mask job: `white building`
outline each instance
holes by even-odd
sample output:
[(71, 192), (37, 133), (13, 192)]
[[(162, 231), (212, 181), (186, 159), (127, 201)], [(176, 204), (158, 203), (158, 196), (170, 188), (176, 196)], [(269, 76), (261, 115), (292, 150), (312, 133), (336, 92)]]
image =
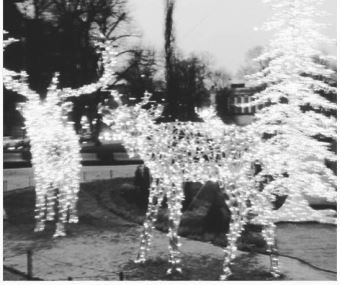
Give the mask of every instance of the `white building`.
[(226, 112), (230, 118), (235, 123), (239, 125), (245, 125), (250, 124), (254, 116), (254, 113), (262, 106), (242, 107), (238, 106), (238, 105), (247, 103), (251, 102), (253, 96), (255, 92), (254, 90), (246, 87), (244, 83), (235, 83), (230, 85), (232, 90), (231, 96), (228, 96), (227, 101), (227, 106)]

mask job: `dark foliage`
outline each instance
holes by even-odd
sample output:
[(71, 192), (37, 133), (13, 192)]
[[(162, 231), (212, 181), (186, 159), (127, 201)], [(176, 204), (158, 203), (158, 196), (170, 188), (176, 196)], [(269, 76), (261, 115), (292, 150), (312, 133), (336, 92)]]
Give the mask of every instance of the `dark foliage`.
[[(120, 34), (115, 31), (123, 22), (128, 20), (125, 9), (126, 0), (105, 1), (45, 0), (47, 1), (34, 0), (32, 4), (34, 9), (33, 15), (24, 15), (20, 13), (16, 3), (10, 0), (4, 0), (4, 29), (8, 31), (10, 36), (20, 39), (19, 43), (13, 44), (7, 48), (3, 58), (5, 67), (15, 70), (26, 70), (29, 75), (29, 83), (31, 88), (41, 94), (42, 99), (46, 94), (46, 89), (50, 83), (52, 77), (55, 72), (60, 72), (59, 87), (69, 87), (76, 88), (94, 81), (101, 75), (101, 67), (98, 55), (92, 41), (96, 37), (92, 27), (97, 26), (97, 32), (102, 33), (104, 37), (117, 41), (130, 35)], [(94, 94), (97, 96), (89, 96), (73, 99), (74, 107), (71, 118), (75, 121), (77, 130), (80, 130), (80, 118), (84, 115), (88, 116), (92, 133), (97, 137), (99, 130), (99, 118), (97, 107), (98, 103), (106, 98), (105, 94)], [(4, 115), (6, 130), (9, 134), (12, 128), (17, 124), (18, 119), (13, 120), (13, 116), (18, 117), (13, 108), (19, 99), (6, 91), (4, 95), (7, 108), (6, 112), (16, 115)]]
[(150, 173), (149, 168), (143, 165), (139, 165), (141, 166), (138, 166), (135, 172), (134, 183), (135, 186), (139, 188), (140, 192), (140, 196), (136, 199), (136, 204), (141, 208), (146, 209), (148, 204), (149, 190), (149, 189), (151, 182), (151, 177)]
[(233, 90), (231, 88), (227, 87), (225, 87), (225, 88), (217, 90), (216, 93), (216, 107), (217, 115), (223, 119), (224, 118), (228, 116), (230, 116), (230, 112), (228, 109), (228, 101), (233, 94)]

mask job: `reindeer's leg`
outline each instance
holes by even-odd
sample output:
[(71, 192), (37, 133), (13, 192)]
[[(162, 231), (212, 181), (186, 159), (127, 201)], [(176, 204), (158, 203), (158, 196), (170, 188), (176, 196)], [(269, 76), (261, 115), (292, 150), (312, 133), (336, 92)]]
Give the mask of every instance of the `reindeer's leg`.
[(58, 198), (58, 218), (55, 231), (53, 237), (65, 236), (66, 235), (65, 230), (65, 224), (67, 219), (67, 215), (68, 205), (66, 198), (67, 198), (67, 189), (68, 185), (62, 185), (62, 183), (59, 183), (59, 187), (58, 188), (59, 192), (57, 196)]
[(150, 186), (150, 193), (149, 198), (148, 207), (145, 220), (143, 226), (143, 231), (141, 235), (141, 242), (139, 250), (137, 257), (135, 261), (137, 263), (142, 263), (146, 261), (146, 255), (150, 248), (152, 235), (151, 233), (153, 228), (154, 228), (154, 224), (157, 218), (158, 211), (164, 196), (163, 191), (163, 186), (160, 179), (154, 179)]
[[(267, 245), (267, 251), (269, 252), (270, 256), (270, 272), (272, 276), (276, 278), (280, 276), (279, 264), (278, 259), (278, 251), (276, 241), (276, 226), (272, 221), (272, 220), (268, 218), (269, 219), (264, 219), (264, 227), (262, 231), (262, 234)], [(267, 212), (271, 209), (268, 206), (266, 210)], [(269, 216), (269, 212), (267, 215)]]
[(36, 189), (36, 195), (35, 210), (35, 214), (36, 226), (35, 224), (34, 232), (36, 232), (43, 231), (45, 227), (45, 195), (46, 187), (43, 182), (41, 178), (37, 178)]
[(80, 185), (78, 177), (71, 177), (70, 180), (70, 192), (71, 197), (69, 199), (69, 217), (68, 222), (71, 223), (77, 223), (79, 219), (78, 217), (77, 206), (78, 196), (80, 188)]
[(256, 223), (263, 225), (262, 235), (267, 245), (267, 250), (270, 255), (270, 264), (271, 262), (270, 270), (271, 274), (275, 277), (279, 277), (280, 275), (278, 260), (278, 252), (276, 242), (276, 226), (273, 221), (272, 218), (273, 213), (272, 206), (270, 201), (270, 197), (264, 191), (253, 197), (253, 208), (255, 213), (257, 213), (257, 219)]
[(223, 266), (223, 273), (220, 277), (220, 280), (227, 280), (232, 274), (230, 267), (234, 258), (236, 257), (237, 246), (236, 245), (237, 241), (241, 234), (243, 230), (246, 219), (246, 205), (245, 201), (243, 201), (241, 197), (235, 197), (232, 193), (228, 193), (228, 197), (226, 197), (226, 202), (230, 211), (231, 217), (230, 225), (229, 227), (229, 231), (227, 235), (227, 246), (225, 250), (225, 256)]
[(181, 211), (183, 198), (184, 198), (182, 186), (181, 184), (176, 184), (178, 185), (173, 185), (171, 190), (168, 195), (169, 219), (169, 234), (168, 232), (170, 246), (169, 247), (170, 252), (169, 261), (169, 267), (167, 271), (167, 275), (173, 273), (174, 271), (180, 273), (182, 272), (181, 265), (181, 260), (179, 248), (181, 244), (179, 241), (178, 230), (182, 213)]
[(51, 185), (53, 184), (49, 184), (49, 185), (46, 192), (46, 220), (49, 221), (53, 221), (55, 216), (55, 211), (56, 193), (56, 189)]
[(270, 273), (276, 278), (280, 276), (279, 264), (278, 259), (278, 252), (276, 242), (276, 236), (275, 232), (276, 228), (275, 224), (272, 222), (268, 222), (264, 227), (263, 231), (262, 229), (262, 234), (267, 244), (267, 251), (269, 252), (270, 256), (270, 264), (271, 262), (270, 269)]
[(79, 220), (78, 216), (77, 205), (79, 189), (79, 185), (72, 187), (72, 197), (70, 198), (69, 207), (69, 217), (68, 222), (71, 223), (77, 223)]
[[(71, 223), (76, 223), (79, 221), (77, 207), (78, 197), (80, 189), (80, 161), (81, 159), (79, 151), (76, 156), (72, 159), (72, 169), (73, 169), (72, 173), (69, 173), (68, 176), (70, 187), (71, 196), (69, 200), (69, 218), (68, 222)], [(75, 149), (79, 148), (78, 141), (75, 145), (71, 147)]]

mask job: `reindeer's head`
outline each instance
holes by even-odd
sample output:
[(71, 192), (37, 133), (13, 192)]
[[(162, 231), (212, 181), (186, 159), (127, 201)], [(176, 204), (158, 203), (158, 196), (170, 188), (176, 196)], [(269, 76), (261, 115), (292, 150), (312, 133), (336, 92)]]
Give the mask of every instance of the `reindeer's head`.
[(67, 114), (70, 110), (70, 102), (64, 103), (60, 97), (60, 91), (57, 87), (59, 74), (57, 72), (53, 78), (49, 87), (48, 88), (46, 98), (43, 100), (40, 99), (40, 95), (29, 89), (27, 82), (22, 82), (27, 80), (27, 76), (23, 77), (22, 75), (21, 83), (22, 93), (26, 89), (30, 91), (26, 95), (28, 100), (23, 103), (18, 104), (17, 110), (25, 117), (29, 124), (40, 125), (47, 125), (50, 129), (54, 126), (60, 124), (67, 124)]
[(103, 117), (103, 122), (110, 127), (112, 134), (112, 140), (122, 140), (126, 143), (129, 143), (139, 138), (147, 136), (154, 127), (154, 121), (162, 114), (162, 107), (158, 105), (154, 105), (148, 108), (144, 108), (147, 104), (151, 103), (150, 98), (152, 94), (146, 93), (141, 102), (133, 106), (129, 106), (122, 103), (121, 96), (117, 91), (111, 91), (111, 94), (118, 107), (112, 108), (105, 106), (99, 107)]

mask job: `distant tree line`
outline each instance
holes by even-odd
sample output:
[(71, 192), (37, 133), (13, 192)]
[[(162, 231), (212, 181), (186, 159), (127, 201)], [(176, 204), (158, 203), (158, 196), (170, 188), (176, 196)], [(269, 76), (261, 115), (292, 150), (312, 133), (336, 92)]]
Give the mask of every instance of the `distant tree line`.
[[(126, 40), (133, 36), (125, 0), (26, 0), (15, 2), (11, 0), (4, 0), (4, 30), (9, 32), (10, 36), (21, 40), (7, 48), (4, 54), (4, 67), (15, 70), (26, 70), (29, 75), (29, 85), (41, 95), (42, 99), (46, 96), (46, 89), (55, 71), (60, 73), (60, 87), (77, 87), (95, 81), (101, 74), (100, 60), (93, 44), (94, 39), (109, 39), (114, 40), (119, 56), (124, 57), (116, 72), (116, 80), (111, 87), (119, 90), (131, 104), (140, 100), (145, 91), (152, 93), (154, 100), (164, 103), (169, 113), (175, 112), (174, 118), (182, 120), (198, 120), (193, 109), (211, 104), (212, 94), (225, 92), (231, 77), (224, 71), (217, 71), (211, 67), (207, 58), (194, 54), (185, 57), (176, 48), (171, 56), (171, 80), (166, 75), (167, 57), (160, 53), (156, 52), (153, 48), (126, 44)], [(94, 138), (98, 137), (101, 127), (101, 118), (98, 112), (98, 104), (105, 101), (109, 97), (107, 92), (96, 92), (98, 93), (71, 99), (74, 104), (71, 117), (74, 121), (77, 132), (81, 130), (81, 117), (86, 115)], [(23, 123), (19, 113), (15, 111), (16, 102), (25, 100), (18, 95), (4, 89), (4, 135), (9, 134), (12, 127)], [(167, 92), (171, 92), (171, 96), (166, 96)], [(170, 39), (174, 39), (173, 32)], [(166, 106), (172, 106), (169, 110)]]

